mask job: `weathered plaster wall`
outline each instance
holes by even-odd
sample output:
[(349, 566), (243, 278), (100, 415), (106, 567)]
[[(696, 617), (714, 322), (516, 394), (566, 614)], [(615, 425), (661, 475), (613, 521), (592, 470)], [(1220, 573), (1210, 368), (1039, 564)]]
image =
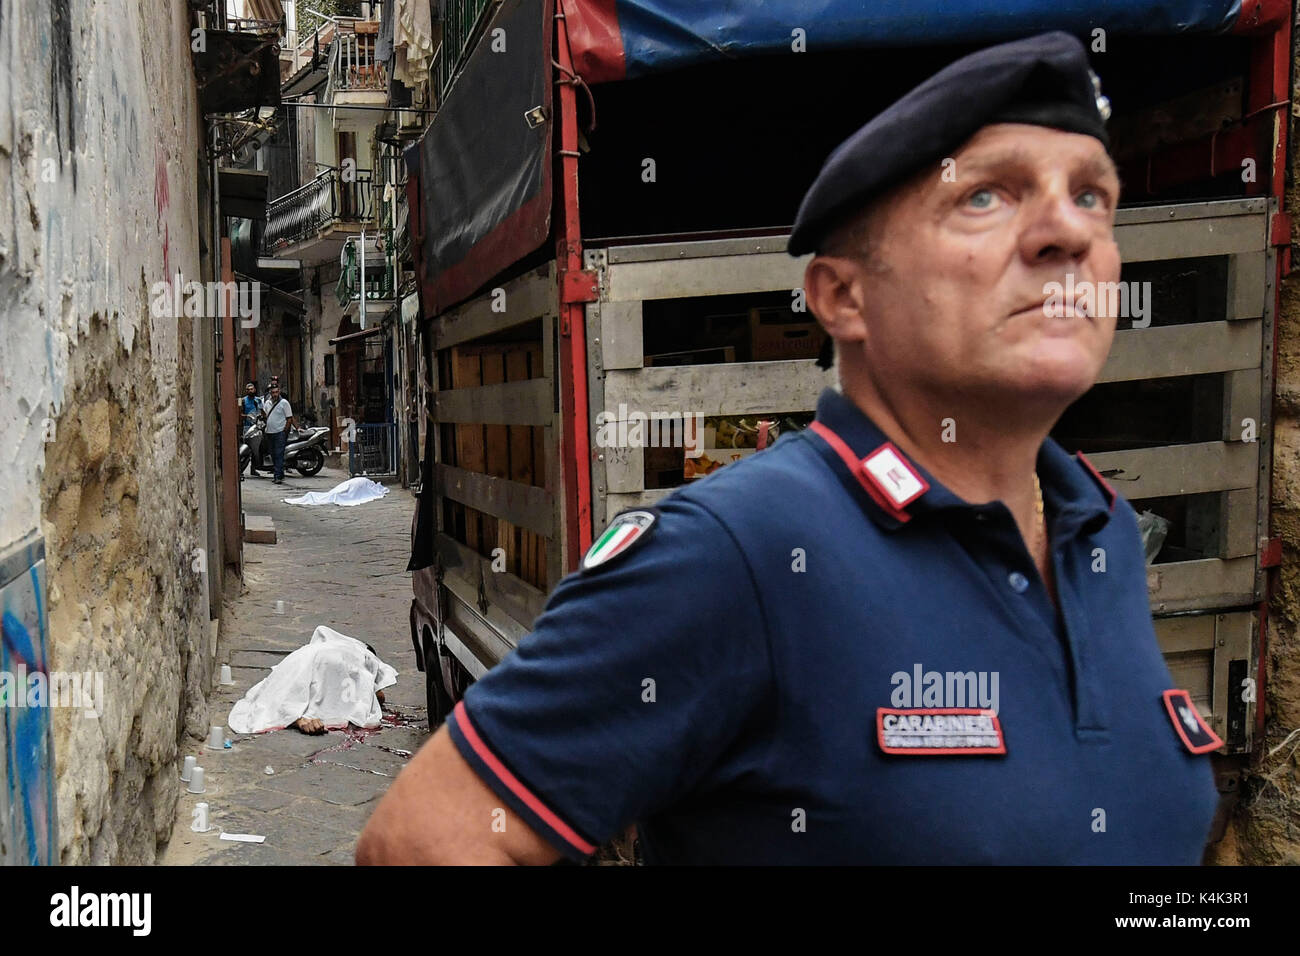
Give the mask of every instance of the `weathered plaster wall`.
[[(308, 288), (304, 290), (305, 327), (309, 335), (309, 352), (311, 392), (311, 401), (317, 409), (322, 423), (328, 424), (330, 408), (337, 408), (339, 399), (337, 354), (335, 347), (329, 344), (329, 340), (339, 335), (339, 329), (344, 313), (344, 308), (338, 304), (335, 288), (341, 271), (337, 262), (328, 262), (319, 268), (320, 287), (318, 297)], [(334, 384), (325, 385), (325, 355), (335, 355)], [(310, 277), (314, 273), (310, 270), (305, 274)], [(311, 286), (310, 279), (305, 284)]]
[[(194, 462), (207, 460), (193, 430), (207, 376), (196, 373), (195, 356), (212, 329), (195, 329), (193, 320), (151, 316), (150, 287), (176, 273), (201, 279), (197, 185), (201, 147), (185, 5), (171, 0), (51, 0), (0, 6), (0, 268), (0, 370), (5, 398), (0, 437), (0, 546), (38, 527), (46, 535), (52, 668), (104, 673), (106, 694), (100, 718), (60, 709), (54, 713), (59, 837), (62, 862), (153, 862), (158, 842), (170, 834), (178, 788), (175, 761), (183, 733), (202, 733), (207, 717), (203, 690), (210, 680), (208, 590), (199, 555), (208, 543), (202, 517), (207, 481)], [(53, 441), (47, 441), (46, 418), (54, 421)]]

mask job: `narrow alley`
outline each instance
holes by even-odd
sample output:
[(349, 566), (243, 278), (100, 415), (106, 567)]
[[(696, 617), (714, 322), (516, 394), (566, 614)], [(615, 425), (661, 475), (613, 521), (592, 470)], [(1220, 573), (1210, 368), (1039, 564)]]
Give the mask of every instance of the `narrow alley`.
[[(281, 500), (312, 491), (326, 491), (349, 476), (329, 467), (311, 479), (287, 472), (284, 486), (274, 486), (268, 478), (245, 478), (242, 484), (245, 513), (271, 517), (277, 534), (277, 544), (246, 543), (243, 588), (224, 608), (226, 625), (217, 660), (231, 665), (234, 686), (216, 686), (209, 703), (212, 722), (225, 721), (231, 706), (287, 654), (307, 643), (316, 627), (322, 624), (373, 645), (380, 658), (400, 672), (397, 684), (387, 689), (383, 727), (375, 732), (353, 728), (312, 737), (292, 728), (259, 735), (224, 734), (233, 741), (230, 750), (210, 751), (203, 741), (187, 740), (182, 754), (195, 756), (205, 772), (205, 794), (181, 792), (174, 834), (159, 862), (166, 864), (352, 864), (355, 840), (374, 803), (427, 736), (423, 675), (415, 669), (407, 620), (412, 591), (406, 567), (413, 498), (398, 485), (384, 497), (355, 507), (290, 505)], [(200, 800), (210, 806), (210, 831), (198, 834), (191, 829), (194, 808)], [(265, 843), (249, 843), (221, 840), (221, 832), (264, 836)]]

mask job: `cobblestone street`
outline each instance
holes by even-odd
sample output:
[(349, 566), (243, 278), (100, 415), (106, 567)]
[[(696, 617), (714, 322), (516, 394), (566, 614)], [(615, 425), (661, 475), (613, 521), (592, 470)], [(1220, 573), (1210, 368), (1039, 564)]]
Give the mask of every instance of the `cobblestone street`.
[[(232, 665), (234, 686), (213, 688), (209, 722), (225, 724), (232, 705), (286, 655), (307, 642), (319, 624), (367, 642), (399, 673), (398, 683), (386, 690), (384, 726), (376, 731), (347, 730), (312, 737), (291, 729), (256, 735), (226, 735), (234, 742), (231, 750), (215, 751), (188, 739), (182, 753), (196, 756), (206, 775), (206, 793), (197, 796), (182, 790), (173, 837), (160, 862), (167, 864), (351, 864), (357, 837), (376, 801), (427, 736), (423, 676), (416, 670), (409, 635), (410, 575), (405, 571), (414, 498), (398, 484), (384, 498), (353, 507), (289, 505), (280, 500), (310, 491), (326, 491), (349, 476), (328, 467), (313, 479), (287, 472), (284, 486), (274, 486), (268, 478), (246, 478), (242, 484), (245, 513), (272, 517), (278, 537), (277, 545), (246, 544), (242, 594), (226, 607), (218, 661)], [(189, 828), (196, 803), (209, 803), (211, 831), (197, 834)], [(221, 841), (221, 832), (265, 835), (262, 845)]]

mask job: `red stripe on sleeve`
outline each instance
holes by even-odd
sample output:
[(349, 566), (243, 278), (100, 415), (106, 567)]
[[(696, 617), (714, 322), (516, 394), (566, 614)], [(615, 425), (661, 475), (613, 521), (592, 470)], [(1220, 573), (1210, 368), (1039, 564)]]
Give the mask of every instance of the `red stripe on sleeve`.
[(463, 700), (457, 703), (454, 712), (459, 727), (466, 740), (474, 751), (497, 777), (527, 806), (552, 829), (571, 845), (588, 856), (596, 851), (596, 846), (583, 839), (519, 781), (489, 749), (478, 734), (469, 718)]

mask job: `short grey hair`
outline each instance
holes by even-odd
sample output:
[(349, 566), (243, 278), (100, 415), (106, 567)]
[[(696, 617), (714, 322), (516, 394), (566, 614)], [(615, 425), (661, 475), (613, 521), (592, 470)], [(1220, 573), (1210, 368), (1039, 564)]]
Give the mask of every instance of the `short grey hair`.
[(867, 259), (871, 247), (875, 223), (875, 214), (878, 208), (878, 203), (874, 201), (867, 201), (852, 212), (843, 217), (818, 246), (817, 255)]

